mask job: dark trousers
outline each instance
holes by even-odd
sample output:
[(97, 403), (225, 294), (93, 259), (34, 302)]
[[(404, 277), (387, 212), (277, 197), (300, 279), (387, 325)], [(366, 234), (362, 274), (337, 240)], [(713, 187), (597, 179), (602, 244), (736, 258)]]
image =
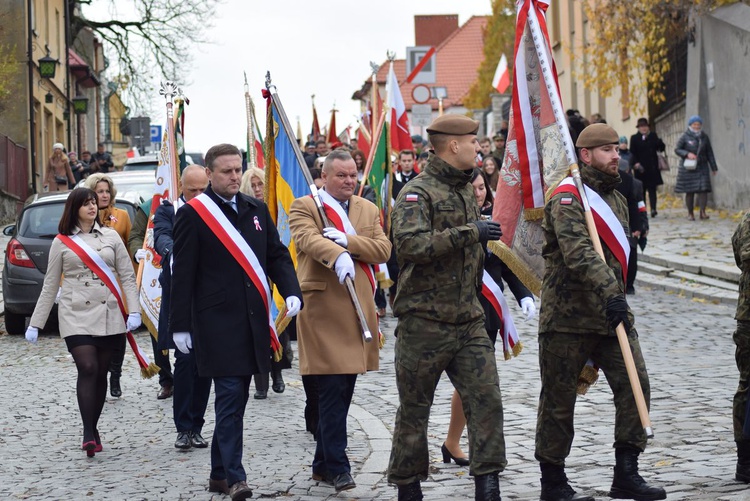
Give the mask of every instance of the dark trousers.
[(249, 395), (250, 376), (244, 377), (220, 377), (214, 378), (215, 397), (215, 427), (211, 447), (211, 478), (215, 480), (226, 479), (229, 486), (237, 482), (246, 480), (246, 474), (242, 464), (243, 446), (243, 429), (244, 415)]
[(384, 291), (378, 286), (375, 293), (374, 298), (376, 306), (379, 309), (385, 309), (386, 307), (386, 301)]
[(154, 355), (154, 363), (160, 368), (159, 375), (159, 382), (160, 386), (173, 385), (173, 375), (168, 352), (164, 354), (163, 350), (158, 349), (157, 341), (153, 336), (149, 336), (151, 340), (152, 347)]
[(192, 349), (188, 354), (184, 354), (178, 350), (175, 350), (173, 403), (173, 417), (177, 432), (193, 432), (200, 433), (205, 422), (204, 417), (209, 399), (211, 386), (211, 378), (199, 377), (195, 359), (195, 353)]
[[(628, 261), (627, 282), (627, 288), (629, 289), (633, 288), (636, 276), (637, 270), (637, 243), (634, 245), (630, 245), (630, 252)], [(637, 238), (632, 239), (637, 242)]]
[(306, 430), (317, 437), (319, 417), (319, 389), (316, 375), (301, 375), (306, 398), (304, 413), (306, 426)]
[(351, 471), (349, 461), (346, 454), (347, 438), (346, 421), (353, 394), (357, 376), (356, 374), (338, 374), (334, 375), (317, 375), (319, 390), (319, 420), (317, 436), (317, 444), (312, 468), (315, 473), (326, 474), (332, 477)]
[(648, 195), (650, 209), (652, 213), (657, 210), (657, 187), (656, 185), (650, 186), (646, 188)]
[(109, 371), (114, 378), (119, 379), (121, 375), (125, 352), (126, 346), (126, 336), (121, 336), (122, 339), (119, 345), (114, 349), (110, 363)]

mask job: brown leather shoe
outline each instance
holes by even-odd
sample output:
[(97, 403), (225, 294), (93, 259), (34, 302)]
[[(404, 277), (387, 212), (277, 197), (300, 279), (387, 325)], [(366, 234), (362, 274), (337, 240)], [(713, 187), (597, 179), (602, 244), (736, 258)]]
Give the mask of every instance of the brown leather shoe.
[(208, 491), (217, 493), (230, 494), (230, 490), (226, 479), (216, 480), (209, 477), (209, 484)]
[(252, 491), (247, 485), (245, 481), (240, 481), (233, 484), (229, 489), (229, 495), (233, 501), (244, 500), (252, 498)]
[(173, 393), (173, 386), (170, 384), (166, 384), (162, 386), (157, 396), (157, 399), (161, 400), (166, 399), (172, 397)]

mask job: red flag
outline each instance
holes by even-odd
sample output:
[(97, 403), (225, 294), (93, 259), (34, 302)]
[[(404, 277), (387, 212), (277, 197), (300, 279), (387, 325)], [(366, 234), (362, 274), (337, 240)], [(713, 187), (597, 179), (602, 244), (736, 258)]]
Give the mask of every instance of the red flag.
[(311, 139), (316, 142), (321, 133), (318, 119), (317, 112), (313, 101), (312, 109), (313, 107), (313, 120), (311, 133), (313, 137)]
[(387, 84), (388, 104), (390, 112), (387, 116), (386, 121), (390, 124), (391, 140), (391, 150), (395, 152), (412, 148), (412, 144), (407, 112), (391, 62), (389, 70)]
[(331, 110), (331, 118), (330, 123), (328, 129), (328, 134), (326, 140), (330, 145), (338, 141), (338, 137), (336, 131), (336, 110), (335, 108)]
[(371, 138), (367, 131), (365, 127), (361, 125), (358, 129), (357, 134), (357, 148), (362, 151), (366, 153), (370, 151), (371, 142)]
[(265, 168), (265, 164), (263, 146), (261, 142), (256, 138), (254, 148), (255, 146), (257, 162), (259, 168), (263, 169)]

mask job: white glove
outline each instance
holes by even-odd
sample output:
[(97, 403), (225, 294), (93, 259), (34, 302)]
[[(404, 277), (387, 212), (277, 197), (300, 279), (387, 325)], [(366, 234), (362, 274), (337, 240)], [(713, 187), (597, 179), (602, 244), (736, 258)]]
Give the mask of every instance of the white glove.
[(529, 320), (533, 319), (536, 314), (536, 308), (533, 297), (525, 297), (520, 300), (520, 304), (523, 312), (526, 316), (526, 319)]
[(135, 261), (138, 263), (143, 259), (147, 257), (147, 250), (145, 249), (138, 249), (135, 254), (134, 257)]
[(25, 333), (25, 337), (27, 341), (31, 343), (36, 344), (38, 339), (38, 333), (39, 329), (35, 327), (31, 326), (29, 326), (26, 331)]
[(129, 313), (126, 323), (126, 329), (131, 332), (136, 330), (140, 327), (142, 323), (141, 318), (141, 313)]
[(339, 245), (345, 248), (348, 246), (347, 234), (335, 228), (331, 227), (326, 227), (323, 231), (324, 236), (332, 240)]
[(296, 316), (299, 312), (301, 308), (301, 299), (295, 296), (290, 296), (285, 299), (287, 311), (286, 316), (290, 318)]
[(57, 304), (59, 303), (60, 295), (61, 297), (61, 287), (59, 287), (55, 298), (54, 303)]
[(190, 349), (192, 349), (192, 343), (191, 334), (188, 332), (174, 332), (173, 335), (173, 340), (178, 350), (184, 354), (189, 354)]
[(343, 284), (347, 275), (354, 278), (355, 274), (354, 264), (352, 259), (349, 253), (345, 252), (340, 254), (335, 263), (334, 266), (335, 271), (338, 277), (339, 282)]

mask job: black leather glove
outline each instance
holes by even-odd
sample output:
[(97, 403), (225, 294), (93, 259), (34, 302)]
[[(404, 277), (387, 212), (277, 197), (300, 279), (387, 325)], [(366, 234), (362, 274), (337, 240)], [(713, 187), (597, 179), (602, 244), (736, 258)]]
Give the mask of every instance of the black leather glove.
[(628, 306), (624, 293), (609, 299), (606, 304), (606, 313), (607, 321), (614, 330), (622, 321), (628, 334), (632, 326), (628, 318)]
[(491, 240), (498, 240), (501, 238), (502, 234), (500, 223), (489, 220), (480, 220), (472, 223), (476, 226), (479, 232), (479, 243), (485, 243)]

